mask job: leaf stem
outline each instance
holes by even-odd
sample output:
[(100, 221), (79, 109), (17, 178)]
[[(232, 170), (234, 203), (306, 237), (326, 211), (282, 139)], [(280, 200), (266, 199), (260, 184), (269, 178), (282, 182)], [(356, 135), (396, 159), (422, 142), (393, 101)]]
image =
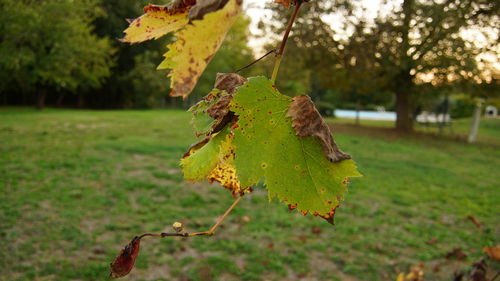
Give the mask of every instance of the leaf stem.
[(140, 239), (144, 237), (156, 237), (160, 238), (169, 237), (182, 237), (207, 236), (211, 236), (215, 234), (215, 231), (221, 224), (227, 216), (236, 206), (241, 200), (244, 196), (239, 196), (233, 203), (217, 221), (209, 230), (201, 232), (187, 233), (156, 233), (158, 234), (152, 233), (146, 233), (139, 236), (139, 240)]
[(277, 53), (275, 52), (278, 50), (274, 49), (269, 51), (268, 52), (259, 58), (255, 60), (247, 65), (235, 71), (234, 72), (234, 73), (238, 73), (243, 70), (248, 68), (260, 61), (269, 55), (273, 53)]
[(273, 71), (271, 79), (271, 81), (272, 81), (274, 85), (279, 71), (279, 70), (283, 56), (287, 41), (289, 37), (289, 35), (299, 11), (303, 2), (303, 0), (297, 0), (296, 3), (295, 8), (289, 21), (282, 40), (279, 48), (277, 53), (276, 54), (276, 60)]

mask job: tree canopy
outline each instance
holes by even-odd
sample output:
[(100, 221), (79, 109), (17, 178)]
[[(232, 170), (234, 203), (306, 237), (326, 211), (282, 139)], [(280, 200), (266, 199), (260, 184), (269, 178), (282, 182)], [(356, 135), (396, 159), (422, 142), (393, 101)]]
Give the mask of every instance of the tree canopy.
[(91, 0), (74, 2), (49, 0), (43, 1), (16, 1), (11, 0), (2, 2), (2, 12), (0, 16), (0, 32), (1, 36), (0, 45), (0, 76), (2, 80), (2, 90), (9, 89), (22, 92), (36, 89), (39, 93), (38, 107), (44, 107), (45, 94), (50, 90), (62, 90), (72, 92), (99, 87), (104, 79), (110, 75), (113, 50), (108, 39), (99, 37), (93, 33), (92, 21), (101, 13), (97, 1)]
[[(387, 94), (394, 96), (397, 115), (396, 128), (409, 132), (412, 128), (412, 110), (421, 90), (422, 85), (429, 84), (433, 87), (461, 87), (468, 86), (469, 91), (477, 93), (487, 84), (497, 84), (498, 74), (486, 63), (481, 60), (481, 56), (489, 52), (495, 54), (498, 40), (498, 3), (494, 1), (475, 0), (457, 1), (405, 0), (400, 2), (386, 1), (374, 19), (371, 21), (355, 1), (339, 1), (335, 2), (318, 0), (309, 2), (301, 14), (288, 51), (290, 56), (298, 59), (288, 62), (296, 67), (286, 67), (294, 71), (282, 73), (295, 81), (298, 75), (306, 85), (313, 85), (313, 80), (305, 77), (314, 77), (325, 87), (338, 90), (345, 93), (345, 97), (364, 97), (366, 102), (389, 100)], [(276, 25), (268, 31), (280, 34), (284, 25)], [(333, 29), (326, 18), (334, 16), (337, 28)], [(281, 7), (274, 9), (276, 15), (284, 14)], [(470, 34), (480, 38), (473, 41)]]

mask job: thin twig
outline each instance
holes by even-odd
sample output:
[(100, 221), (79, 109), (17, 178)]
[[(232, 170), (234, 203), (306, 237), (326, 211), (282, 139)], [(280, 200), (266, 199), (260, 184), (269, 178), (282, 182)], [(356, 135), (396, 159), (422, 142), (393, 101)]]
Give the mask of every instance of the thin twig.
[(251, 63), (235, 71), (234, 73), (237, 73), (252, 66), (263, 59), (269, 55), (273, 53), (276, 53), (276, 49), (275, 49), (268, 51), (266, 54), (255, 60)]
[(189, 233), (161, 233), (157, 234), (153, 233), (146, 233), (139, 236), (139, 240), (140, 239), (144, 237), (156, 237), (160, 238), (169, 237), (190, 237), (207, 235), (208, 236), (215, 234), (215, 231), (221, 224), (227, 216), (235, 207), (240, 201), (243, 197), (244, 196), (239, 196), (233, 203), (217, 221), (208, 231)]
[(494, 278), (489, 281), (493, 281), (497, 279), (497, 277), (499, 277), (500, 276), (500, 272), (499, 272), (493, 277)]
[(280, 66), (283, 56), (287, 41), (289, 37), (290, 32), (293, 26), (295, 20), (297, 16), (303, 2), (303, 0), (298, 0), (295, 6), (294, 12), (293, 13), (289, 21), (282, 40), (278, 51), (276, 55), (276, 60), (271, 79), (272, 82), (275, 83)]

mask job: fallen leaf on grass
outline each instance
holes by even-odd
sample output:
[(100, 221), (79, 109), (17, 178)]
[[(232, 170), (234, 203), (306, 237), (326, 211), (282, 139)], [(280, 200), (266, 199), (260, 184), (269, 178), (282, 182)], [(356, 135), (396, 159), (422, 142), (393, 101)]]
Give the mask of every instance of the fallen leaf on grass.
[(433, 238), (425, 242), (427, 245), (432, 245), (438, 242), (437, 238), (433, 237)]
[(247, 216), (243, 216), (242, 218), (242, 222), (247, 223), (249, 223), (251, 220), (251, 218)]
[(409, 273), (408, 274), (404, 273), (400, 273), (397, 278), (396, 281), (424, 281), (423, 276), (424, 276), (424, 272), (423, 269), (425, 265), (424, 263), (421, 263), (417, 266), (412, 267)]
[(482, 250), (491, 258), (497, 261), (500, 261), (500, 245), (495, 245), (497, 246), (489, 247), (483, 247)]
[(468, 218), (467, 219), (473, 223), (477, 228), (481, 228), (482, 226), (480, 222), (474, 217), (470, 215), (466, 217)]
[(319, 227), (312, 227), (311, 230), (312, 233), (318, 235), (322, 232), (322, 229)]
[(486, 276), (487, 276), (488, 265), (487, 265), (485, 260), (483, 259), (479, 260), (481, 261), (476, 262), (473, 264), (473, 268), (471, 272), (469, 277), (471, 281), (488, 281)]
[(462, 250), (461, 248), (454, 248), (454, 249), (446, 254), (446, 258), (449, 259), (456, 258), (454, 259), (460, 260), (464, 260), (467, 256)]

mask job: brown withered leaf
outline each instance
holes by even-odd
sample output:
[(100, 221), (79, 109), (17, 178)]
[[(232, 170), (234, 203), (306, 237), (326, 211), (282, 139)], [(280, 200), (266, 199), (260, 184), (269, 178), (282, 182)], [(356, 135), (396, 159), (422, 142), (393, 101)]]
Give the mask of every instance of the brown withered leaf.
[[(220, 97), (219, 101), (209, 107), (206, 112), (209, 116), (215, 119), (221, 119), (228, 114), (229, 110), (229, 106), (228, 106), (232, 99), (237, 87), (242, 85), (247, 82), (247, 79), (235, 73), (218, 73), (216, 77), (214, 88), (219, 90), (224, 91), (229, 94)], [(206, 98), (210, 98), (208, 95)]]
[(303, 95), (294, 97), (292, 103), (290, 104), (287, 116), (292, 118), (292, 125), (296, 131), (296, 135), (303, 137), (308, 136), (314, 136), (320, 139), (322, 143), (323, 150), (327, 158), (332, 162), (339, 162), (346, 159), (351, 159), (351, 156), (341, 151), (335, 142), (329, 128), (314, 105), (314, 104), (308, 95)]
[(462, 250), (461, 248), (454, 248), (454, 249), (446, 254), (446, 259), (452, 259), (454, 258), (458, 260), (465, 260), (465, 259), (467, 256)]
[(195, 5), (197, 1), (195, 0), (173, 0), (173, 1), (165, 5), (158, 5), (150, 4), (144, 7), (144, 11), (145, 13), (154, 12), (160, 12), (160, 11), (169, 13), (171, 13), (169, 14), (182, 12), (190, 9), (194, 5)]
[(428, 244), (426, 245), (433, 245), (437, 243), (438, 241), (439, 240), (435, 237), (432, 238), (424, 243)]
[(204, 135), (209, 136), (222, 130), (227, 124), (233, 123), (238, 119), (233, 113), (229, 111), (229, 104), (233, 98), (236, 88), (244, 84), (247, 80), (243, 77), (237, 74), (231, 73), (217, 73), (214, 89), (200, 101), (188, 110), (189, 112), (193, 113), (193, 118), (191, 122), (195, 130), (195, 133), (197, 137)]
[(198, 3), (191, 8), (187, 17), (191, 20), (198, 20), (203, 19), (204, 15), (221, 9), (226, 5), (229, 0), (206, 0), (202, 1), (198, 1)]
[(468, 218), (467, 219), (473, 223), (477, 228), (481, 228), (482, 226), (480, 222), (474, 217), (470, 215), (466, 217)]
[(469, 280), (474, 281), (488, 281), (487, 276), (488, 266), (485, 260), (483, 259), (482, 259), (477, 262), (473, 263), (472, 270), (469, 276)]
[(500, 245), (495, 245), (497, 246), (489, 247), (483, 247), (482, 250), (491, 258), (497, 261), (500, 261)]
[(119, 278), (128, 275), (131, 271), (134, 266), (140, 247), (140, 237), (136, 237), (123, 249), (122, 249), (120, 253), (110, 265), (110, 269), (111, 271), (109, 276), (112, 278)]
[(290, 5), (295, 3), (297, 1), (295, 0), (276, 0), (273, 2), (284, 5), (285, 7), (289, 7)]

